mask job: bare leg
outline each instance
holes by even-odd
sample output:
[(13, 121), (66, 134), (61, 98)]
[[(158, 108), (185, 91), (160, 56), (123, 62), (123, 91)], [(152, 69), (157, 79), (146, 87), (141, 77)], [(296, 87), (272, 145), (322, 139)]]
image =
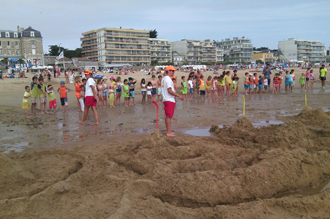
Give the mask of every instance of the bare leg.
[(94, 113), (95, 119), (95, 125), (99, 125), (98, 118), (98, 114), (96, 109), (97, 108), (93, 106), (92, 109)]
[(165, 119), (165, 123), (167, 132), (167, 136), (174, 136), (176, 135), (172, 132), (171, 132), (170, 128), (171, 130), (171, 118), (170, 117), (166, 117)]
[(84, 112), (83, 120), (79, 120), (79, 122), (84, 124), (87, 116), (88, 114), (89, 108), (90, 106), (85, 105)]

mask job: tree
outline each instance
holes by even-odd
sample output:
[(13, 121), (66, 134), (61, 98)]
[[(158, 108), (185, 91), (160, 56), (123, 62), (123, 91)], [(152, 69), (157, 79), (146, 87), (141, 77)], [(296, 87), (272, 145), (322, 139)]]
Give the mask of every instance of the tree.
[(157, 36), (158, 34), (156, 29), (152, 30), (150, 30), (149, 37), (152, 38), (157, 38)]
[(154, 66), (158, 65), (158, 60), (151, 60), (151, 66)]
[(23, 64), (24, 62), (24, 60), (23, 59), (19, 59), (18, 62), (19, 64)]
[(58, 47), (57, 45), (50, 45), (49, 47), (49, 54), (47, 55), (53, 56), (57, 56), (61, 53), (60, 52), (64, 51), (64, 57), (70, 58), (71, 59), (73, 57), (82, 57), (82, 48), (77, 48), (74, 50), (69, 50), (62, 47)]
[(2, 61), (4, 65), (8, 65), (8, 57), (4, 57), (6, 58), (2, 58), (4, 59)]
[(49, 55), (52, 56), (58, 56), (60, 53), (60, 51), (66, 50), (62, 47), (58, 47), (57, 45), (49, 45), (50, 49), (49, 47)]

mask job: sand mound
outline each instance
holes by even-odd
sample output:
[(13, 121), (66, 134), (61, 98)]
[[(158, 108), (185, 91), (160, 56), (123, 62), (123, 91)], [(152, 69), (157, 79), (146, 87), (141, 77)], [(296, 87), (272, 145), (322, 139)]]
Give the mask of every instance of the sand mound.
[[(0, 173), (0, 213), (3, 218), (24, 217), (34, 217), (75, 218), (88, 216), (92, 218), (238, 218), (300, 218), (304, 217), (327, 218), (329, 214), (330, 190), (308, 197), (298, 195), (279, 198), (275, 198), (277, 194), (292, 190), (299, 190), (317, 185), (330, 174), (330, 157), (328, 129), (320, 129), (320, 126), (307, 125), (303, 122), (318, 111), (308, 109), (283, 124), (257, 128), (245, 117), (241, 117), (231, 127), (221, 128), (212, 125), (211, 131), (216, 134), (217, 138), (209, 137), (178, 136), (174, 138), (164, 136), (158, 130), (154, 131), (142, 141), (119, 145), (111, 142), (106, 145), (94, 145), (83, 150), (72, 149), (72, 152), (56, 150), (48, 150), (41, 152), (31, 152), (18, 157), (0, 156), (0, 164), (5, 166)], [(327, 119), (327, 115), (319, 111), (320, 118)], [(11, 184), (3, 180), (3, 176), (10, 179)]]
[(321, 109), (313, 109), (309, 107), (305, 107), (298, 115), (289, 117), (288, 118), (292, 120), (299, 121), (305, 125), (307, 126), (311, 126), (321, 128), (329, 129), (330, 127), (330, 117), (329, 112), (327, 113), (325, 112)]

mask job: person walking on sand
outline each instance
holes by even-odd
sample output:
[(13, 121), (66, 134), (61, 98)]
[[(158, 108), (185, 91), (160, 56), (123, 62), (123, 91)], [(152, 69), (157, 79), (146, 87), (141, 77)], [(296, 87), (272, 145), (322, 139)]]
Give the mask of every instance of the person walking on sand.
[(83, 120), (79, 120), (80, 123), (84, 124), (89, 111), (89, 109), (91, 106), (94, 113), (95, 119), (95, 125), (97, 125), (99, 124), (98, 119), (98, 114), (96, 108), (98, 96), (97, 97), (96, 85), (94, 80), (92, 77), (92, 73), (88, 70), (86, 70), (85, 73), (84, 73), (87, 79), (85, 95), (85, 104)]
[(167, 136), (171, 136), (174, 137), (175, 135), (171, 130), (171, 120), (173, 116), (175, 107), (175, 97), (177, 97), (181, 100), (183, 100), (183, 96), (180, 95), (176, 93), (174, 89), (174, 85), (172, 80), (171, 77), (173, 77), (174, 73), (177, 69), (176, 69), (172, 66), (166, 66), (165, 71), (169, 73), (163, 78), (161, 82), (162, 90), (162, 94), (164, 107), (166, 119), (165, 117), (165, 123), (167, 132)]

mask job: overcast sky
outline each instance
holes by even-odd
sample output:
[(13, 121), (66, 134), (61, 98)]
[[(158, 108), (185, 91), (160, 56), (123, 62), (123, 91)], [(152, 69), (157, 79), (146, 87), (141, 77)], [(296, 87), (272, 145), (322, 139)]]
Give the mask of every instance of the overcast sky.
[(9, 1), (1, 1), (0, 18), (1, 22), (0, 29), (16, 30), (18, 25), (25, 28), (29, 26), (40, 31), (43, 37), (44, 52), (48, 51), (48, 45), (59, 44), (65, 48), (74, 49), (80, 46), (81, 33), (91, 30), (105, 27), (128, 28), (147, 30), (157, 29), (159, 38), (169, 39), (171, 42), (183, 39), (190, 39), (201, 40), (205, 39), (218, 40), (235, 37), (245, 37), (251, 39), (254, 47), (265, 46), (275, 50), (278, 46), (278, 41), (290, 38), (321, 41), (329, 50), (330, 40), (330, 0), (276, 0), (272, 1), (266, 0), (206, 0), (202, 1), (190, 0), (169, 0), (165, 1), (133, 0), (41, 0), (11, 0)]

